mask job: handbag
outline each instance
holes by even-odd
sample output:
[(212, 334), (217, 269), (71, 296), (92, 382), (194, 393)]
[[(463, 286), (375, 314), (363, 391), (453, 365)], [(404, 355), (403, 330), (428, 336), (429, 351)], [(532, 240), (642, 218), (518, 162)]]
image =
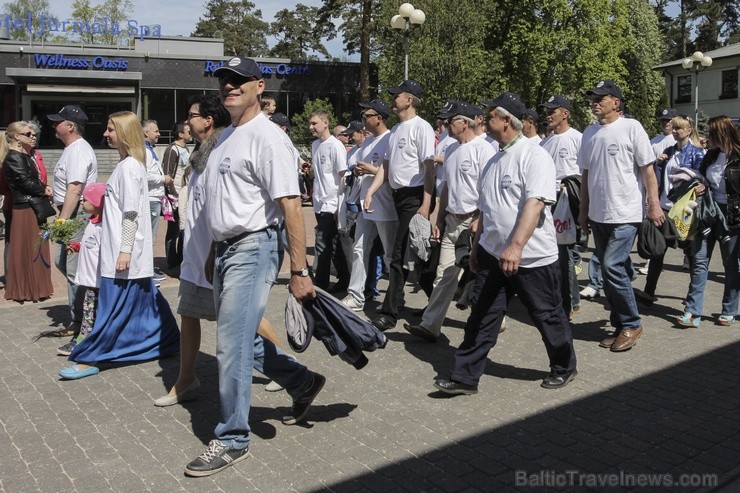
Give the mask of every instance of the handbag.
[(45, 224), (48, 218), (56, 215), (56, 212), (50, 201), (47, 197), (38, 197), (28, 196), (28, 202), (35, 214), (40, 225)]
[(691, 188), (675, 202), (673, 206), (668, 213), (668, 217), (674, 222), (680, 240), (684, 241), (693, 239), (696, 234), (698, 227), (698, 223), (694, 210), (697, 204), (696, 200), (697, 196), (695, 188)]
[(575, 244), (577, 236), (576, 231), (576, 226), (574, 218), (570, 208), (567, 190), (563, 189), (559, 197), (552, 215), (555, 228), (558, 245), (568, 245)]

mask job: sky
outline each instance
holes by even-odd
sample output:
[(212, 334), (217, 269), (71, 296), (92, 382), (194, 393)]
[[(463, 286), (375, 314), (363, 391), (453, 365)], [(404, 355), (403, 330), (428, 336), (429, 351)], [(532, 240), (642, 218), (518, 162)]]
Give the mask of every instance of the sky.
[[(163, 36), (189, 35), (194, 29), (199, 19), (205, 12), (206, 0), (132, 0), (134, 8), (130, 18), (137, 21), (139, 25), (161, 25)], [(283, 0), (252, 0), (256, 9), (262, 10), (262, 19), (267, 22), (272, 22), (277, 11), (287, 8), (293, 8), (298, 2), (308, 6), (320, 6), (324, 3), (320, 0), (303, 0), (299, 1)], [(50, 11), (61, 19), (71, 18), (72, 9), (70, 1), (50, 1)], [(333, 56), (342, 58), (344, 54), (340, 38), (326, 44), (328, 50)], [(268, 38), (268, 42), (271, 46), (275, 44), (274, 40)], [(99, 4), (99, 1), (93, 0), (92, 4)]]

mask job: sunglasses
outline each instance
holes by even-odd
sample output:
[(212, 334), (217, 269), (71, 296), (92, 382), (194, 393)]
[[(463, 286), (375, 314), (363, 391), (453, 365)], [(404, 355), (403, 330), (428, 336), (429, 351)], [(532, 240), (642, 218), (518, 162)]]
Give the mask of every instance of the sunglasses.
[(20, 133), (20, 135), (23, 135), (29, 138), (34, 138), (38, 135), (36, 133), (29, 131), (30, 132)]
[(228, 73), (218, 77), (219, 85), (224, 86), (228, 84), (234, 87), (239, 87), (245, 83), (255, 81), (260, 79), (253, 77), (246, 77), (242, 75), (232, 72)]
[(376, 113), (365, 113), (362, 115), (364, 119), (369, 119), (373, 117), (380, 116), (380, 114)]

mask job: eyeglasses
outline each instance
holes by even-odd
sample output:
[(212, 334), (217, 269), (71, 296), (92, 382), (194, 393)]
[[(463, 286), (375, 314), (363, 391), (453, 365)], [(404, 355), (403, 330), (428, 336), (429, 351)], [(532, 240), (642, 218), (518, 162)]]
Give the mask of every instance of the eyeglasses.
[(187, 119), (189, 120), (193, 118), (199, 117), (203, 117), (202, 114), (194, 112), (190, 112), (188, 113), (188, 117)]
[(20, 133), (20, 135), (23, 135), (29, 138), (34, 138), (38, 135), (36, 133), (29, 131), (30, 132)]
[(228, 84), (234, 87), (239, 87), (245, 83), (254, 81), (259, 80), (255, 77), (247, 77), (231, 72), (223, 75), (218, 78), (220, 86), (224, 86)]
[(373, 114), (367, 113), (365, 113), (361, 116), (365, 119), (369, 119), (378, 116), (380, 116), (380, 114), (376, 113), (371, 113)]

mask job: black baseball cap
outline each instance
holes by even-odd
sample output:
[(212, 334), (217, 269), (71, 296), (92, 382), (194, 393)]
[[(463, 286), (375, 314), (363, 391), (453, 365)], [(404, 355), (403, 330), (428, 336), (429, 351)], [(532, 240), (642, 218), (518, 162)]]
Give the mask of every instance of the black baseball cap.
[(70, 121), (84, 126), (88, 120), (87, 116), (81, 108), (77, 105), (66, 105), (58, 113), (46, 115), (48, 119), (55, 122)]
[(285, 126), (289, 128), (292, 126), (289, 119), (285, 114), (278, 112), (272, 114), (269, 118), (271, 121), (279, 126)]
[(601, 96), (610, 95), (615, 97), (621, 100), (625, 100), (622, 92), (618, 85), (612, 80), (603, 80), (598, 83), (594, 89), (590, 89), (585, 93), (589, 96), (594, 95)]
[(527, 109), (518, 94), (509, 92), (504, 92), (492, 100), (485, 100), (480, 103), (487, 107), (500, 107), (508, 111), (512, 115), (518, 119), (521, 119), (526, 113)]
[(523, 118), (527, 118), (531, 119), (535, 122), (539, 122), (539, 115), (535, 110), (531, 108), (527, 108), (522, 116)]
[(560, 95), (553, 95), (545, 102), (540, 105), (541, 106), (548, 109), (554, 109), (560, 107), (572, 111), (572, 105), (570, 101), (564, 97)]
[(404, 80), (399, 86), (388, 89), (388, 92), (395, 95), (404, 92), (414, 95), (418, 98), (422, 98), (424, 92), (421, 86), (417, 81), (409, 79), (410, 80)]
[(473, 105), (463, 101), (451, 101), (448, 107), (446, 104), (438, 114), (439, 117), (445, 119), (451, 118), (455, 116), (463, 116), (472, 119), (477, 115)]
[(373, 109), (374, 110), (386, 119), (390, 116), (390, 111), (387, 105), (380, 99), (376, 99), (369, 102), (362, 102), (358, 105), (363, 108)]
[(365, 126), (360, 121), (355, 120), (348, 122), (347, 128), (340, 133), (347, 136), (351, 136), (354, 132), (361, 132)]
[(225, 73), (230, 71), (248, 78), (262, 79), (263, 77), (258, 64), (253, 59), (244, 57), (233, 57), (225, 65), (218, 68), (213, 72), (215, 77), (222, 77)]
[(672, 108), (664, 108), (660, 113), (658, 116), (659, 120), (670, 120), (677, 116), (678, 116), (678, 114), (676, 110)]

